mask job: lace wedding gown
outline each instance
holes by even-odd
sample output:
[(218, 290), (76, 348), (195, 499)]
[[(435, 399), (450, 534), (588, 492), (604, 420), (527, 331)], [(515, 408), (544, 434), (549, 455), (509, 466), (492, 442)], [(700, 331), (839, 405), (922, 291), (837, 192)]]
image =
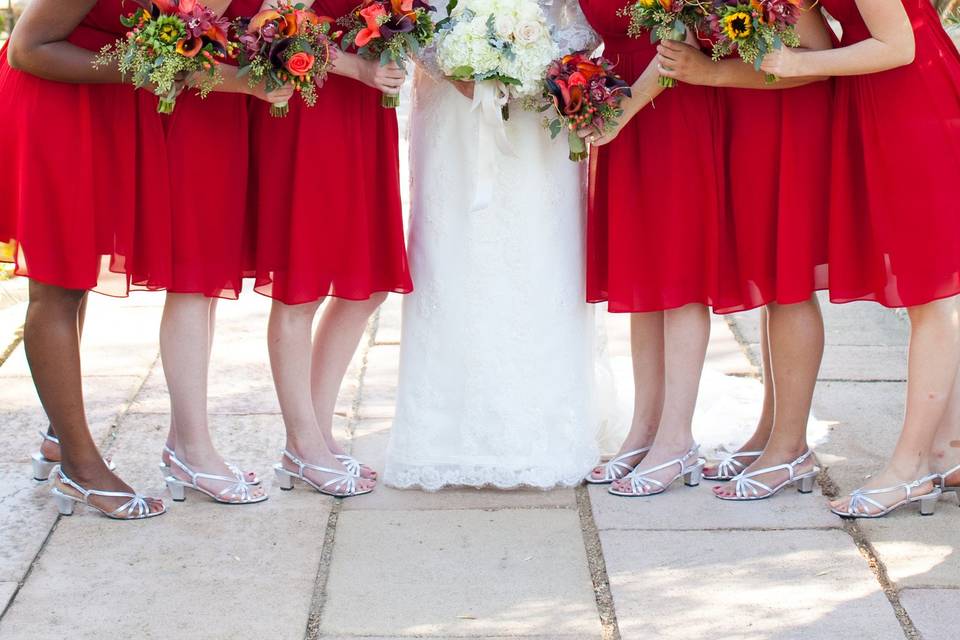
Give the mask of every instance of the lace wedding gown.
[[(552, 141), (541, 123), (542, 116), (513, 106), (505, 129), (516, 157), (498, 152), (485, 167), (481, 124), (469, 101), (439, 75), (428, 54), (416, 73), (410, 130), (411, 210), (409, 248), (415, 291), (404, 299), (399, 395), (384, 477), (390, 486), (434, 490), (450, 485), (547, 488), (578, 483), (598, 460), (599, 415), (596, 402), (594, 311), (585, 301), (584, 251), (585, 167), (569, 161), (565, 135)], [(595, 47), (599, 43), (574, 0), (540, 1), (562, 53)], [(475, 211), (477, 190), (491, 192), (490, 206)]]

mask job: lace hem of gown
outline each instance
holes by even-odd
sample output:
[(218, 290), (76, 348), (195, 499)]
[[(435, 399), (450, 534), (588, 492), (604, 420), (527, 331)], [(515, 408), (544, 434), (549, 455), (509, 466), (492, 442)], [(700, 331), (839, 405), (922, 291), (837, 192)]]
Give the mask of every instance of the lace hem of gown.
[(446, 487), (494, 488), (508, 490), (526, 487), (545, 490), (578, 486), (600, 458), (593, 457), (579, 465), (573, 465), (567, 469), (561, 469), (554, 466), (541, 466), (531, 465), (512, 467), (503, 464), (491, 465), (473, 465), (454, 462), (446, 464), (408, 464), (392, 460), (387, 463), (384, 473), (384, 482), (389, 486), (399, 489), (420, 489), (431, 492), (438, 491)]

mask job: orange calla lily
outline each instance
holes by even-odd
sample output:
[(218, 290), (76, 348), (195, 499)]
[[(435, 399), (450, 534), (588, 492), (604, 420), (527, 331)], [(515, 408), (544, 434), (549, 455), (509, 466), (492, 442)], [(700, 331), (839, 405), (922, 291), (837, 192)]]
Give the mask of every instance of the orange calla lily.
[(248, 31), (252, 33), (258, 32), (267, 22), (281, 18), (281, 14), (275, 10), (270, 9), (270, 10), (261, 11), (252, 17), (249, 24)]
[(193, 58), (199, 53), (203, 45), (201, 38), (187, 38), (179, 41), (176, 46), (176, 52), (188, 58)]

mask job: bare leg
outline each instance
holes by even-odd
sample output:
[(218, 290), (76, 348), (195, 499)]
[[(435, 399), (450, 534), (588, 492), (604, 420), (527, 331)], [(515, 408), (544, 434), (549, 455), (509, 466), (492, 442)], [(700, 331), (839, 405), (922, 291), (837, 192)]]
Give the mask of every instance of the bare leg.
[[(770, 304), (768, 308), (769, 320), (770, 362), (774, 395), (774, 425), (763, 454), (747, 468), (747, 472), (792, 462), (807, 451), (807, 426), (824, 347), (824, 330), (822, 317), (816, 296), (807, 302), (788, 305)], [(787, 471), (782, 470), (757, 476), (756, 480), (773, 488), (789, 476)], [(713, 488), (716, 494), (729, 496), (735, 495), (734, 482)], [(812, 457), (796, 468), (798, 473), (808, 471), (815, 465)]]
[[(692, 304), (664, 312), (664, 402), (659, 426), (650, 451), (637, 469), (637, 474), (648, 476), (665, 483), (679, 473), (681, 467), (677, 465), (652, 473), (643, 471), (682, 457), (689, 452), (694, 443), (692, 431), (692, 423), (710, 331), (709, 311), (704, 305)], [(614, 487), (622, 491), (631, 491), (631, 486), (628, 480), (615, 482)]]
[[(940, 424), (935, 438), (931, 458), (931, 472), (944, 473), (960, 465), (960, 375), (958, 375), (953, 389), (948, 407)], [(960, 486), (960, 469), (947, 474), (945, 486)]]
[[(160, 333), (161, 358), (170, 396), (172, 420), (175, 429), (176, 457), (194, 471), (233, 478), (234, 473), (216, 450), (209, 431), (207, 408), (208, 378), (211, 335), (211, 317), (217, 301), (198, 294), (183, 294), (167, 293)], [(237, 483), (203, 479), (199, 484), (216, 495)], [(185, 471), (173, 464), (171, 474), (182, 480), (190, 480)], [(249, 492), (254, 497), (263, 496), (263, 490), (258, 487)]]
[[(311, 336), (313, 320), (320, 302), (289, 306), (275, 300), (272, 307), (268, 331), (268, 342), (272, 372), (286, 429), (286, 449), (298, 458), (308, 463), (346, 473), (345, 469), (330, 450), (318, 421), (311, 390), (312, 346)], [(313, 482), (321, 486), (333, 477), (329, 474), (308, 470), (307, 474)], [(374, 483), (366, 479), (359, 479), (358, 486), (362, 489), (371, 488)], [(297, 471), (297, 466), (284, 456), (282, 463), (288, 469)]]
[[(937, 301), (909, 309), (911, 324), (906, 407), (904, 425), (892, 456), (885, 469), (871, 478), (864, 488), (874, 489), (892, 486), (922, 478), (931, 472), (931, 455), (938, 430), (947, 412), (955, 385), (960, 357), (960, 317), (956, 298)], [(873, 497), (884, 504), (898, 502), (904, 494), (900, 491)], [(846, 509), (849, 499), (845, 498), (832, 504), (840, 510)], [(928, 481), (915, 491), (915, 495), (929, 491), (932, 485)]]
[[(41, 441), (40, 453), (48, 460), (55, 461), (60, 461), (61, 457), (60, 446), (48, 440)], [(83, 292), (77, 316), (78, 334), (81, 340), (82, 339), (89, 294), (86, 290)], [(48, 426), (47, 433), (52, 436), (56, 436), (56, 432), (52, 421)]]
[[(92, 438), (85, 415), (81, 376), (79, 318), (86, 292), (66, 289), (30, 281), (30, 297), (24, 331), (24, 344), (27, 358), (40, 400), (51, 424), (55, 424), (60, 439), (63, 471), (73, 480), (85, 488), (132, 493), (132, 489), (107, 468)], [(129, 499), (94, 497), (91, 502), (109, 511), (116, 509)], [(150, 499), (150, 507), (153, 512), (162, 511), (162, 501)]]
[[(769, 315), (766, 308), (762, 308), (760, 320), (760, 336), (763, 394), (763, 401), (761, 413), (754, 433), (738, 448), (736, 452), (762, 451), (766, 446), (773, 428), (774, 412), (774, 388), (770, 362), (769, 323)], [(705, 475), (715, 475), (718, 471), (718, 466), (712, 463), (704, 468)], [(757, 457), (742, 456), (737, 458), (738, 462), (746, 466), (753, 462)]]
[[(664, 314), (660, 312), (631, 314), (631, 343), (634, 386), (634, 412), (630, 430), (617, 455), (648, 447), (652, 444), (660, 423), (664, 399)], [(633, 467), (643, 459), (644, 453), (624, 459), (624, 463)], [(594, 468), (591, 475), (597, 479), (603, 479), (605, 471), (602, 465)]]
[[(338, 455), (346, 453), (333, 437), (333, 421), (338, 395), (347, 370), (366, 328), (369, 318), (387, 298), (387, 293), (375, 293), (369, 300), (355, 301), (331, 298), (322, 312), (320, 321), (315, 332), (313, 342), (311, 374), (311, 387), (315, 416), (326, 443), (331, 452)], [(370, 469), (364, 469), (363, 477), (376, 478), (376, 473)]]

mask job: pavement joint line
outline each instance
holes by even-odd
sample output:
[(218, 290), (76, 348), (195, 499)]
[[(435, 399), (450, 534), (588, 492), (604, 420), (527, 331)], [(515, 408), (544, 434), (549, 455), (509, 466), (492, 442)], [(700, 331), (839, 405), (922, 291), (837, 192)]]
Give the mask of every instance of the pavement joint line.
[[(156, 355), (144, 374), (141, 378), (140, 383), (129, 397), (125, 404), (115, 416), (109, 429), (100, 444), (100, 448), (104, 453), (108, 452), (115, 442), (119, 434), (120, 426), (124, 419), (131, 414), (131, 409), (141, 393), (146, 386), (150, 376), (161, 360), (161, 356), (158, 349)], [(127, 376), (130, 377), (140, 377), (138, 376)]]
[(0, 351), (0, 366), (2, 366), (6, 361), (21, 344), (23, 341), (23, 325), (15, 330), (11, 341), (1, 353)]
[(835, 526), (795, 527), (727, 527), (705, 528), (641, 528), (619, 527), (606, 527), (597, 529), (601, 532), (625, 532), (648, 533), (679, 533), (688, 532), (701, 533), (724, 532), (767, 532), (820, 531), (828, 532), (841, 530), (843, 526), (842, 521)]
[[(303, 640), (318, 640), (322, 637), (321, 624), (327, 597), (326, 589), (329, 578), (337, 527), (343, 503), (343, 499), (334, 499), (326, 525), (320, 561), (318, 566)], [(359, 409), (362, 402), (364, 385), (369, 359), (369, 351), (375, 343), (375, 338), (378, 327), (380, 310), (378, 309), (368, 325), (369, 338), (364, 346), (360, 369), (357, 375), (358, 382), (348, 418), (347, 431), (350, 443), (351, 454), (356, 425), (359, 420)]]
[(589, 569), (591, 576), (597, 608), (601, 624), (603, 640), (621, 640), (621, 635), (616, 614), (615, 605), (609, 581), (602, 545), (596, 523), (593, 517), (592, 503), (588, 489), (585, 485), (580, 485), (575, 490), (582, 535)]
[(26, 583), (39, 559), (50, 541), (59, 523), (64, 516), (58, 514), (43, 540), (36, 554), (35, 554), (22, 578), (18, 581), (15, 589), (9, 598), (7, 604), (0, 613), (0, 623), (7, 613), (13, 606), (20, 591)]

